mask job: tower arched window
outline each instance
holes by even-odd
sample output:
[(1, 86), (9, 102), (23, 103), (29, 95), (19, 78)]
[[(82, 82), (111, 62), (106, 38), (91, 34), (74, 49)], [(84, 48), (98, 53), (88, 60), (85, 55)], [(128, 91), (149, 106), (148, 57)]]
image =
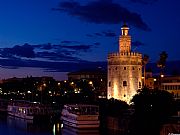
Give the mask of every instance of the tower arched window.
[(111, 81), (109, 81), (109, 87), (111, 87)]
[(126, 67), (124, 67), (124, 70), (126, 70)]
[(127, 81), (123, 81), (123, 85), (124, 87), (127, 86)]
[(140, 81), (139, 84), (139, 88), (143, 87), (142, 86)]

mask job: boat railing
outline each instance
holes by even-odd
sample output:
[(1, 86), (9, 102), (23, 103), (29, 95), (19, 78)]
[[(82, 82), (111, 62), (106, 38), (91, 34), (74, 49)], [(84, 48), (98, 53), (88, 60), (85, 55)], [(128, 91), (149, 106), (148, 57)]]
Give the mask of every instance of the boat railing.
[(67, 112), (78, 115), (98, 115), (99, 113), (99, 107), (95, 106), (69, 106), (65, 108), (69, 111)]

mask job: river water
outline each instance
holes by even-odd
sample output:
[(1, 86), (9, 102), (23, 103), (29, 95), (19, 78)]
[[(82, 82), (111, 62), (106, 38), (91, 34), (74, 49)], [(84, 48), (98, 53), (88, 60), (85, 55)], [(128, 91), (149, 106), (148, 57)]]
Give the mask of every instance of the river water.
[(3, 115), (0, 115), (0, 135), (104, 135), (104, 133), (103, 133), (98, 130), (77, 130), (67, 127), (63, 126), (63, 124), (59, 122), (54, 123), (46, 122), (37, 123), (33, 123), (33, 121), (29, 120), (22, 119), (15, 117)]

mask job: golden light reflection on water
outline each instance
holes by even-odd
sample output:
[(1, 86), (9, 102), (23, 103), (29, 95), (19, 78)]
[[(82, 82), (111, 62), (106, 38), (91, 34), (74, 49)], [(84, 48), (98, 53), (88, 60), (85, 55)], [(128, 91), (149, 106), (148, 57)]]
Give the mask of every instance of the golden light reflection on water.
[(59, 123), (57, 123), (53, 125), (53, 135), (57, 135), (60, 134), (61, 129), (63, 128), (63, 124)]

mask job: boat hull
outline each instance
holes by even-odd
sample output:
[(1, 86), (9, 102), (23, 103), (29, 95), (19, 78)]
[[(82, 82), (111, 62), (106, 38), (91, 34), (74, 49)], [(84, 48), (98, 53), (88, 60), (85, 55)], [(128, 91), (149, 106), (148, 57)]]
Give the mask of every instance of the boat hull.
[(31, 116), (20, 114), (9, 112), (8, 111), (8, 115), (9, 115), (20, 118), (24, 119), (33, 120), (34, 118), (34, 116)]
[(8, 112), (7, 113), (8, 115), (24, 119), (31, 120), (37, 120), (35, 121), (44, 120), (49, 120), (52, 113), (52, 109), (50, 107), (39, 104), (32, 103), (26, 102), (12, 102), (12, 103), (8, 105), (7, 110)]
[(81, 105), (75, 104), (77, 105), (64, 105), (64, 107), (61, 114), (61, 119), (64, 125), (66, 125), (70, 127), (81, 129), (95, 129), (99, 128), (100, 123), (99, 118), (98, 106), (92, 105)]
[(99, 121), (97, 120), (75, 120), (69, 119), (65, 117), (61, 117), (61, 119), (63, 122), (63, 124), (74, 128), (84, 129), (95, 128), (99, 128)]

